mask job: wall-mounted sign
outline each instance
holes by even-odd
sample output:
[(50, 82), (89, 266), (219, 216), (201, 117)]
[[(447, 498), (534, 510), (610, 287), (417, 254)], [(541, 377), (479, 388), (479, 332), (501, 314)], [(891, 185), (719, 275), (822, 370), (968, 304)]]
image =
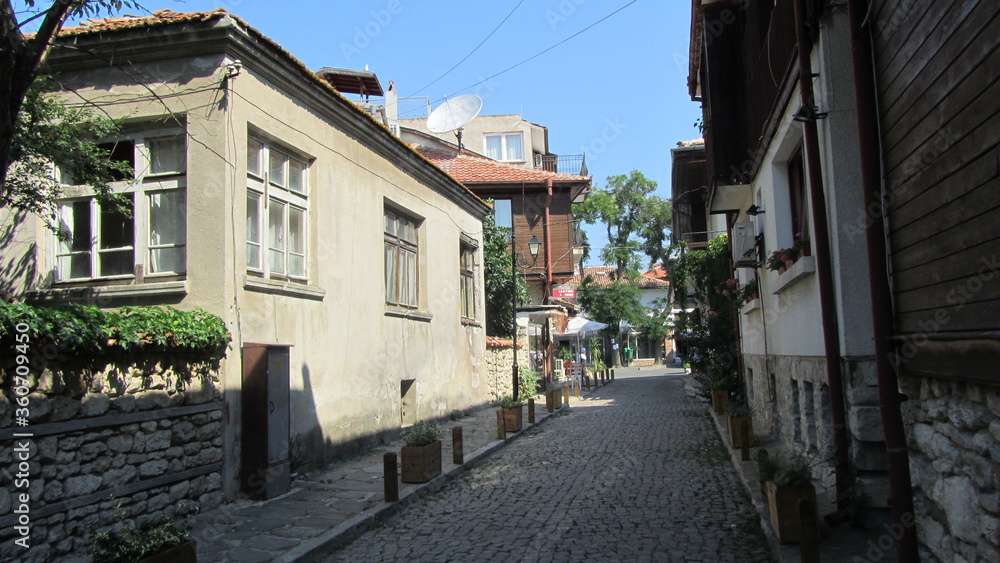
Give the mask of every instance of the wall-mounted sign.
[(565, 299), (576, 299), (576, 289), (572, 287), (557, 287), (552, 289), (552, 297), (556, 298)]

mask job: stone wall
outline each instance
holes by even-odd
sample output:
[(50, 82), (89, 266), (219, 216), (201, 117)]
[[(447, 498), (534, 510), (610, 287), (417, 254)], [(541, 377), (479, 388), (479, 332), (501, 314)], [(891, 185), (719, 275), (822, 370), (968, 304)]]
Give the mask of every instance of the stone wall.
[(45, 561), (89, 553), (88, 534), (128, 526), (146, 526), (192, 512), (213, 508), (223, 501), (221, 473), (223, 453), (223, 422), (221, 392), (216, 365), (173, 360), (145, 362), (142, 366), (109, 366), (93, 374), (85, 370), (45, 371), (41, 377), (30, 377), (27, 426), (15, 426), (17, 390), (5, 385), (0, 407), (0, 497), (0, 560)]
[(903, 415), (910, 448), (910, 467), (922, 561), (1000, 561), (1000, 387), (904, 375), (900, 379), (901, 390), (909, 399), (903, 403)]
[[(487, 381), (491, 397), (495, 399), (505, 395), (512, 395), (512, 388), (513, 348), (511, 340), (496, 339), (491, 337), (487, 341), (487, 346), (485, 359), (486, 363)], [(518, 348), (517, 354), (519, 373), (530, 371), (530, 362), (523, 343), (527, 341), (527, 329), (519, 328), (518, 335), (521, 343)]]
[[(754, 407), (754, 432), (767, 446), (781, 451), (806, 453), (815, 461), (814, 474), (818, 487), (832, 499), (836, 496), (834, 468), (834, 447), (829, 392), (824, 358), (799, 356), (768, 356), (748, 354), (744, 356), (749, 401)], [(858, 492), (865, 495), (868, 507), (883, 508), (888, 506), (888, 488), (886, 456), (872, 359), (844, 359), (843, 372), (846, 383), (847, 418), (852, 475)]]

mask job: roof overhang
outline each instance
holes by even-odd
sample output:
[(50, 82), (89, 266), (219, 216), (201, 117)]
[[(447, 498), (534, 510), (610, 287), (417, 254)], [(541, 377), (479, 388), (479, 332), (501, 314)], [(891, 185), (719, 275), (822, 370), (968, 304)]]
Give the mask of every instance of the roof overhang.
[(327, 67), (323, 67), (315, 73), (321, 77), (342, 93), (350, 93), (368, 96), (383, 96), (384, 92), (378, 79), (374, 72), (363, 70), (358, 70)]

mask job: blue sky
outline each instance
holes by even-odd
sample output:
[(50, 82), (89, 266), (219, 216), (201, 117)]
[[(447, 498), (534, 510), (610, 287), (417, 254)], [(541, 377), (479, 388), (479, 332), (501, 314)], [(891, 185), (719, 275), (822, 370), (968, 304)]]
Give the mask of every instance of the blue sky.
[[(701, 110), (689, 97), (686, 89), (690, 3), (676, 0), (522, 0), (507, 0), (490, 2), (390, 0), (343, 2), (297, 1), (277, 4), (260, 0), (159, 0), (140, 0), (147, 10), (206, 11), (222, 6), (273, 39), (314, 70), (326, 66), (363, 69), (367, 64), (386, 88), (391, 79), (402, 96), (430, 96), (435, 107), (446, 96), (475, 92), (484, 98), (483, 114), (518, 114), (549, 129), (550, 150), (557, 154), (585, 154), (595, 186), (603, 187), (607, 177), (637, 169), (658, 183), (657, 194), (669, 198), (670, 152), (678, 141), (700, 136), (693, 125)], [(429, 87), (425, 87), (469, 54), (509, 15), (508, 19), (467, 60)], [(593, 248), (607, 243), (601, 227), (586, 228)], [(551, 50), (494, 78), (490, 77), (565, 40)], [(621, 8), (618, 12), (572, 39), (566, 39)], [(597, 252), (592, 252), (591, 265), (598, 263)]]

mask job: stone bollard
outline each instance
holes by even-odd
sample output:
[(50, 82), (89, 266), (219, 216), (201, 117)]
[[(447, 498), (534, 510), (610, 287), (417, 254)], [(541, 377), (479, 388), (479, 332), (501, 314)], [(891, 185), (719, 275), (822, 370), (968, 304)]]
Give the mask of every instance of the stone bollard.
[(453, 463), (456, 465), (462, 465), (464, 462), (464, 457), (463, 430), (461, 426), (452, 427), (453, 455)]
[(535, 416), (535, 402), (533, 398), (528, 399), (528, 421), (530, 424), (534, 424), (536, 419)]
[(570, 396), (570, 390), (568, 386), (563, 386), (562, 390), (563, 394), (564, 402), (565, 405), (569, 406)]
[(498, 439), (506, 440), (506, 436), (505, 423), (503, 413), (501, 409), (497, 409), (496, 413), (497, 419), (497, 433)]
[(398, 468), (397, 463), (397, 456), (395, 452), (389, 452), (384, 454), (383, 458), (384, 470), (384, 502), (395, 502), (399, 500)]
[(819, 548), (819, 534), (816, 516), (816, 508), (811, 499), (805, 498), (801, 498), (797, 500), (797, 505), (800, 523), (800, 539), (799, 543), (800, 549), (800, 559), (802, 563), (820, 563)]

